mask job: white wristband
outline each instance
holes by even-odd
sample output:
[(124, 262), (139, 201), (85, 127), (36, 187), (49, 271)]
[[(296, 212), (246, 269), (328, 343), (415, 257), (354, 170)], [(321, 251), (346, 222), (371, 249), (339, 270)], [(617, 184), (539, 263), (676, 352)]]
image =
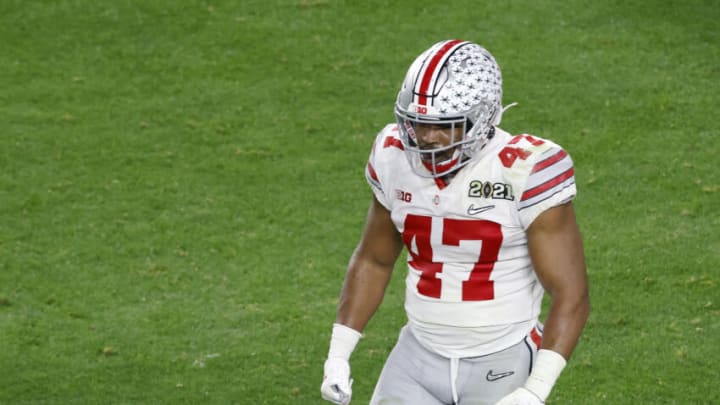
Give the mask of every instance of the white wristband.
[(524, 386), (525, 388), (540, 398), (543, 403), (546, 400), (556, 381), (566, 364), (565, 358), (555, 351), (544, 349), (538, 350), (537, 358), (530, 375)]
[(349, 327), (338, 323), (334, 323), (332, 333), (328, 355), (328, 358), (337, 357), (343, 358), (344, 360), (349, 361), (350, 356), (362, 335), (361, 333)]

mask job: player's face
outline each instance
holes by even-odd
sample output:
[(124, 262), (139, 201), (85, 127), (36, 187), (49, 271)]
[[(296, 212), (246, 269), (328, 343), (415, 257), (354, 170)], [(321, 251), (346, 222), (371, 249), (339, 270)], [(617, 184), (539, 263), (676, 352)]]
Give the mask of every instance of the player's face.
[[(421, 149), (435, 149), (449, 146), (453, 143), (462, 141), (463, 129), (461, 125), (457, 125), (453, 126), (449, 124), (445, 125), (429, 124), (417, 124), (415, 129), (418, 145)], [(436, 154), (436, 159), (441, 162), (451, 158), (456, 148), (452, 148)], [(427, 160), (430, 159), (430, 154), (422, 154), (423, 159)]]

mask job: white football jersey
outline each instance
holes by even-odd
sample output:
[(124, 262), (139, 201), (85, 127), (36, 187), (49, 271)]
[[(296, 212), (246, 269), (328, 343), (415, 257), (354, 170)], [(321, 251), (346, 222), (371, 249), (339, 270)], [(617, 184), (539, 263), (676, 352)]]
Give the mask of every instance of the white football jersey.
[(390, 124), (377, 135), (366, 169), (366, 177), (378, 201), (388, 209), (408, 251), (405, 306), (409, 327), (424, 346), (446, 357), (472, 357), (496, 352), (519, 342), (535, 325), (541, 309), (543, 290), (535, 275), (528, 250), (526, 230), (539, 214), (550, 208), (572, 200), (576, 194), (572, 159), (562, 148), (551, 141), (528, 135), (513, 136), (499, 129), (485, 148), (454, 176), (448, 184), (440, 180), (418, 176), (410, 167), (396, 125)]

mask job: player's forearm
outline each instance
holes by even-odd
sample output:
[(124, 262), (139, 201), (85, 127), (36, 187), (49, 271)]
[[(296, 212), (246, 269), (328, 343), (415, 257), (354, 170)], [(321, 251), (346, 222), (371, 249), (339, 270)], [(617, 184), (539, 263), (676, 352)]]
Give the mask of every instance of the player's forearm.
[(534, 362), (531, 373), (524, 385), (500, 402), (504, 404), (526, 403), (519, 400), (523, 398), (527, 399), (528, 392), (544, 403), (564, 368), (578, 340), (589, 314), (589, 301), (586, 288), (575, 288), (563, 295), (559, 294), (555, 291), (551, 295), (552, 303), (545, 325), (541, 347)]
[(352, 260), (347, 273), (340, 298), (336, 318), (336, 322), (362, 332), (369, 321), (381, 303), (392, 272), (392, 266), (365, 261)]
[(565, 359), (569, 359), (579, 339), (586, 322), (589, 315), (590, 307), (589, 297), (587, 291), (583, 291), (578, 294), (571, 297), (552, 297), (551, 306), (545, 324), (541, 348), (554, 351), (562, 355)]

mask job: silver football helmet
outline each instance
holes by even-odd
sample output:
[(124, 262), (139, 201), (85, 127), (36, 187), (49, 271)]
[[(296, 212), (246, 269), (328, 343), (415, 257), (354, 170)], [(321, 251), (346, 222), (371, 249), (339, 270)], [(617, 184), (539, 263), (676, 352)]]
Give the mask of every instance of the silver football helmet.
[[(476, 152), (483, 148), (499, 123), (502, 115), (502, 79), (500, 69), (494, 58), (486, 49), (472, 42), (457, 40), (445, 40), (435, 44), (417, 57), (408, 70), (395, 104), (395, 114), (406, 153), (413, 170), (423, 177), (441, 177), (453, 172), (465, 165)], [(446, 146), (431, 149), (421, 148), (418, 144), (416, 129), (418, 124), (433, 125), (451, 129), (453, 135), (460, 126), (462, 135)]]

